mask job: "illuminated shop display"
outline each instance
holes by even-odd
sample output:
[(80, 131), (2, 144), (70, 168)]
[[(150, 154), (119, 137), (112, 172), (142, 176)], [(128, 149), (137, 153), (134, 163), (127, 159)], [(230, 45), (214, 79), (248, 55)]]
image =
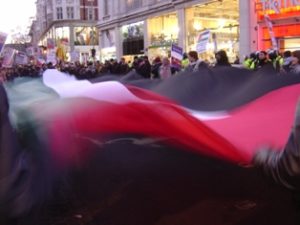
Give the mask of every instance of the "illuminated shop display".
[(212, 3), (202, 4), (196, 5), (192, 7), (185, 10), (186, 32), (186, 50), (188, 51), (196, 49), (197, 42), (199, 34), (203, 31), (209, 29), (211, 32), (210, 40), (207, 45), (207, 49), (206, 53), (201, 54), (201, 57), (210, 61), (213, 60), (215, 52), (221, 49), (225, 50), (228, 54), (231, 61), (233, 61), (239, 52), (239, 10), (238, 1), (229, 0), (225, 0), (221, 2), (212, 1)]
[(96, 28), (92, 27), (75, 27), (74, 30), (74, 44), (77, 45), (89, 45), (91, 46), (98, 45), (98, 39), (96, 33)]
[(68, 27), (57, 27), (59, 28), (55, 28), (55, 38), (57, 43), (61, 41), (59, 40), (63, 40), (62, 39), (67, 41), (68, 42), (69, 42), (70, 32), (70, 28)]
[(161, 16), (148, 19), (148, 37), (150, 41), (150, 44), (148, 48), (148, 55), (149, 55), (151, 59), (157, 56), (167, 56), (170, 54), (170, 50), (172, 43), (177, 44), (178, 44), (178, 34), (179, 30), (177, 13), (172, 13)]

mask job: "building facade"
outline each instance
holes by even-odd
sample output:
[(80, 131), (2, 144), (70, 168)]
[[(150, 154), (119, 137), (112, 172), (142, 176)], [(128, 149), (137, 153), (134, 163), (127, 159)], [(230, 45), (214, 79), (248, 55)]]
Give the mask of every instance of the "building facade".
[(255, 14), (257, 21), (258, 44), (258, 48), (261, 49), (276, 48), (280, 51), (290, 50), (292, 51), (296, 50), (300, 50), (300, 1), (296, 0), (279, 0), (275, 1), (263, 0), (255, 0)]
[[(196, 49), (198, 36), (201, 31), (209, 29), (211, 32), (211, 39), (207, 47), (207, 51), (202, 57), (208, 59), (214, 56), (215, 49), (225, 49), (229, 54), (232, 59), (242, 51), (247, 52), (253, 47), (249, 43), (257, 41), (241, 33), (241, 25), (248, 28), (248, 34), (251, 28), (249, 7), (253, 5), (249, 1), (227, 0), (218, 1), (214, 0), (99, 0), (100, 9), (98, 26), (100, 35), (101, 59), (118, 58), (124, 56), (130, 58), (135, 55), (141, 55), (145, 54), (154, 59), (157, 55), (166, 56), (170, 54), (171, 44), (175, 44), (183, 48), (185, 52)], [(240, 15), (243, 10), (247, 13), (241, 18)], [(246, 41), (241, 40), (241, 36), (245, 36)]]
[(91, 49), (95, 49), (99, 52), (98, 32), (96, 26), (98, 19), (98, 0), (37, 0), (36, 4), (37, 10), (36, 20), (34, 26), (31, 30), (33, 30), (32, 35), (32, 39), (37, 43), (32, 43), (39, 46), (44, 46), (45, 49), (49, 50), (49, 42), (54, 44), (54, 48), (64, 45), (68, 60), (76, 57), (76, 60), (85, 61), (91, 56)]
[[(205, 59), (212, 59), (216, 50), (223, 49), (227, 51), (232, 61), (238, 55), (241, 59), (253, 51), (262, 50), (266, 50), (270, 48), (277, 48), (281, 51), (299, 49), (300, 43), (300, 0), (294, 0), (175, 0), (99, 0), (99, 4), (103, 6), (100, 10), (98, 26), (100, 33), (101, 56), (102, 60), (110, 58), (119, 58), (123, 56), (130, 58), (135, 55), (147, 54), (151, 59), (158, 55), (164, 56), (169, 54), (171, 44), (175, 44), (183, 48), (185, 52), (192, 50), (196, 50), (197, 40), (201, 31), (209, 29), (211, 34), (206, 53), (200, 55)], [(268, 24), (266, 17), (270, 18)]]

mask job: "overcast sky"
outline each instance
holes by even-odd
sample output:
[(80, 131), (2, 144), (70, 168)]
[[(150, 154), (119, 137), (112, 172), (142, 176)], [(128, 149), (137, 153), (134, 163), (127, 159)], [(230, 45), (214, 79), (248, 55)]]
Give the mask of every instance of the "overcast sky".
[(0, 30), (1, 32), (10, 33), (13, 31), (11, 30), (21, 29), (22, 32), (25, 32), (27, 27), (30, 25), (29, 20), (30, 22), (30, 17), (35, 16), (35, 10), (36, 12), (35, 4), (36, 0), (0, 0)]

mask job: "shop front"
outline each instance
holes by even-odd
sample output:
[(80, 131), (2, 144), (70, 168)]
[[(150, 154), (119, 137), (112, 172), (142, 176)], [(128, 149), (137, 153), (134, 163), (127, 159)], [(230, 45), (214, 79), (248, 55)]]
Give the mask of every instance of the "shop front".
[(148, 19), (147, 23), (148, 27), (148, 38), (149, 42), (148, 51), (148, 56), (150, 60), (152, 60), (156, 57), (158, 56), (163, 57), (170, 56), (171, 49), (171, 45), (174, 44), (178, 44), (178, 34), (179, 32), (178, 17), (176, 12), (172, 13), (166, 14), (165, 15), (152, 18)]
[(222, 1), (214, 1), (198, 4), (186, 9), (185, 8), (186, 43), (186, 51), (196, 50), (199, 38), (200, 33), (204, 31), (209, 30), (209, 40), (206, 45), (206, 51), (200, 54), (201, 58), (210, 61), (214, 61), (214, 56), (215, 52), (222, 49), (226, 51), (229, 57), (230, 61), (234, 61), (235, 57), (239, 54), (239, 5), (238, 1), (230, 0), (224, 0)]
[[(73, 58), (79, 58), (79, 61), (85, 63), (88, 61), (99, 60), (99, 43), (96, 28), (91, 26), (76, 26), (74, 27), (73, 28), (73, 43), (72, 43), (74, 47), (72, 52), (71, 55), (75, 55), (77, 57), (70, 57)], [(91, 50), (95, 48), (95, 56), (93, 59)]]
[[(39, 45), (43, 46), (47, 46), (50, 39), (53, 43), (53, 50), (61, 52), (65, 56), (64, 60), (71, 61), (76, 61), (85, 62), (91, 59), (91, 49), (95, 49), (97, 53), (96, 58), (98, 60), (99, 50), (99, 43), (96, 28), (92, 26), (83, 26), (70, 25), (66, 26), (62, 26), (52, 27), (44, 36), (39, 44)], [(51, 49), (47, 48), (46, 50), (48, 51)]]
[(127, 25), (122, 26), (122, 36), (123, 40), (122, 44), (123, 52), (123, 57), (125, 57), (127, 61), (132, 61), (134, 56), (138, 56), (144, 54), (144, 22), (137, 22), (139, 23), (134, 23)]
[(281, 52), (288, 50), (292, 51), (296, 50), (300, 50), (300, 1), (288, 0), (269, 1), (265, 0), (256, 0), (256, 12), (258, 24), (258, 36), (259, 41), (258, 48), (264, 50), (272, 48), (277, 48)]

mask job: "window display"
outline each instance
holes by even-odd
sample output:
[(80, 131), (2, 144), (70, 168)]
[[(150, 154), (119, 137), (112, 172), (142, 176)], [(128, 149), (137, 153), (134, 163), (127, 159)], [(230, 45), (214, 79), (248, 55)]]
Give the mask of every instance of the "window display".
[(171, 46), (172, 43), (178, 43), (178, 34), (179, 30), (178, 23), (178, 18), (176, 13), (171, 13), (173, 14), (169, 14), (162, 16), (149, 19), (148, 26), (149, 26), (150, 36), (150, 46), (152, 47)]
[(75, 45), (98, 45), (98, 39), (96, 33), (96, 28), (92, 27), (75, 27), (74, 30), (75, 35), (74, 42)]
[(69, 42), (70, 32), (70, 28), (68, 27), (59, 27), (55, 29), (55, 35), (56, 41), (57, 43), (61, 41), (62, 40), (67, 41), (65, 42)]
[(239, 50), (239, 10), (238, 1), (228, 0), (222, 1), (196, 5), (191, 8), (186, 9), (186, 51), (196, 50), (196, 48), (200, 33), (206, 30), (210, 31), (209, 41), (206, 46), (206, 51), (200, 55), (204, 59), (211, 61), (214, 59), (214, 53), (221, 49), (226, 51), (231, 61), (233, 61), (238, 54)]

